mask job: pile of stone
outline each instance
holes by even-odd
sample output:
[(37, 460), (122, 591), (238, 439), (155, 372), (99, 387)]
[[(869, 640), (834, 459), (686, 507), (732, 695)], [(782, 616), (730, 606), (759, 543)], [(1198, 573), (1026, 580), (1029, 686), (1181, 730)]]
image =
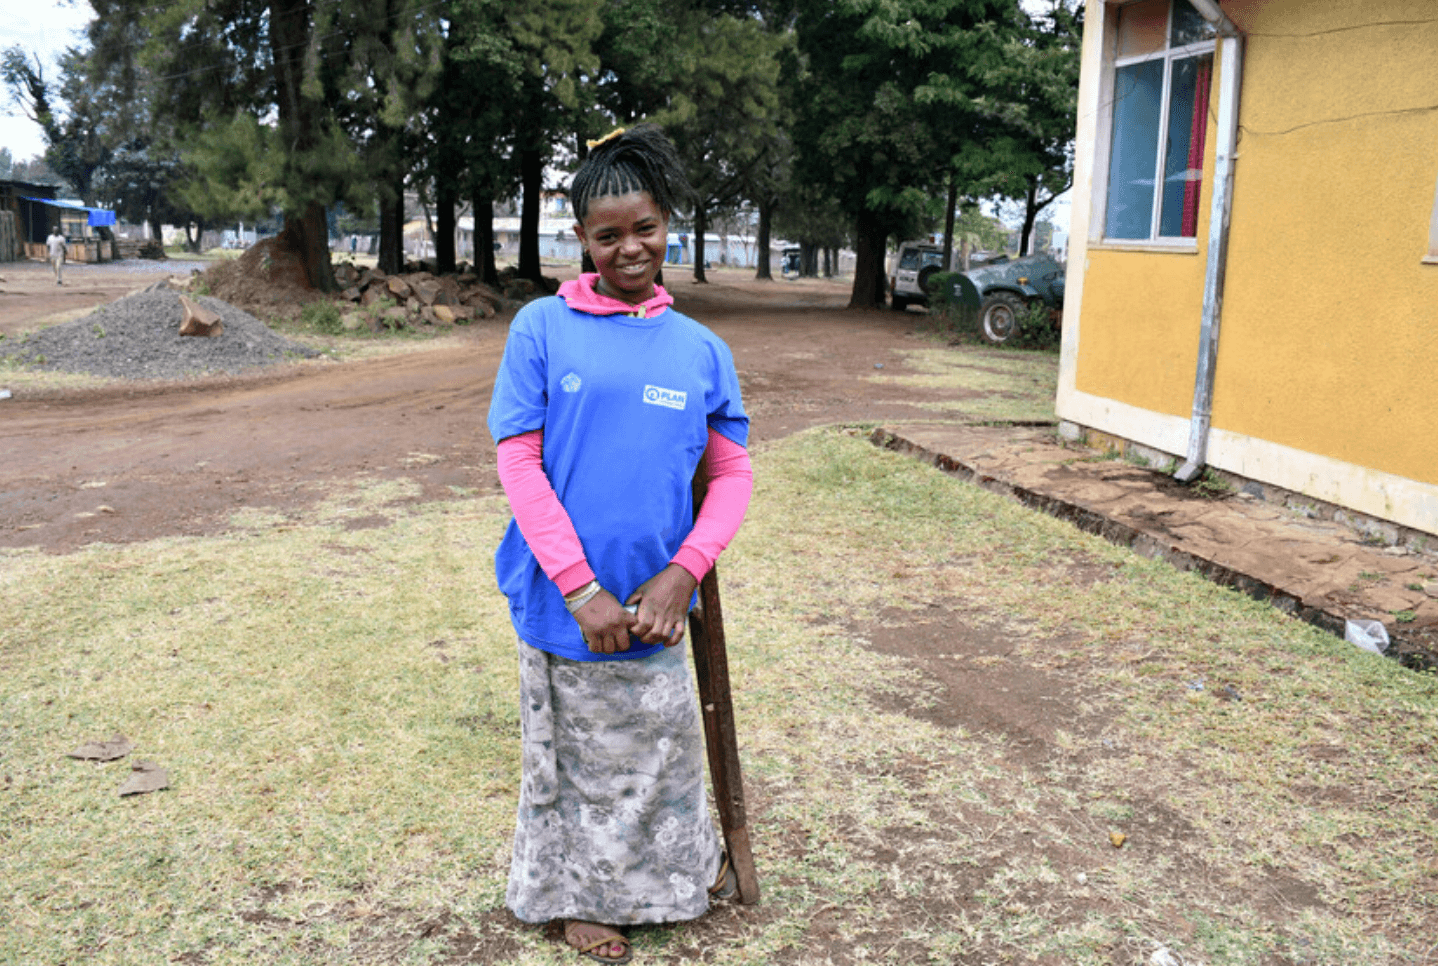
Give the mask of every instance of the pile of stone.
[(116, 259), (143, 259), (162, 260), (167, 258), (162, 242), (156, 239), (142, 240), (122, 239), (114, 241)]
[(378, 269), (343, 263), (335, 268), (335, 277), (342, 290), (342, 298), (372, 310), (378, 304), (388, 303), (376, 313), (377, 321), (390, 328), (401, 328), (419, 325), (443, 325), (464, 324), (494, 316), (508, 301), (505, 294), (484, 283), (472, 272), (437, 276), (423, 269), (390, 275)]

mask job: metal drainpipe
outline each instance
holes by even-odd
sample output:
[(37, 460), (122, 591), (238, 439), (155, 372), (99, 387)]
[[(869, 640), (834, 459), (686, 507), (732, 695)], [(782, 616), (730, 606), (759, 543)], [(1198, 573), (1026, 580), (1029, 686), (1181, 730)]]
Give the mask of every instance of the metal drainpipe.
[(1222, 299), (1226, 265), (1233, 176), (1237, 135), (1238, 102), (1242, 77), (1243, 39), (1237, 28), (1218, 7), (1216, 0), (1192, 0), (1194, 6), (1219, 32), (1220, 78), (1215, 169), (1213, 183), (1199, 348), (1186, 460), (1173, 476), (1182, 483), (1192, 482), (1205, 467), (1211, 421), (1216, 358), (1218, 347)]

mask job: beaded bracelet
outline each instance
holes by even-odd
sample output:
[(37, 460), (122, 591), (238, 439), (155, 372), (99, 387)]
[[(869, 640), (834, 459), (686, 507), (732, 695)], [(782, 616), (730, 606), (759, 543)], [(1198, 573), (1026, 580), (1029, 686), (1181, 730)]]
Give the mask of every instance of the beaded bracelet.
[(564, 598), (566, 608), (572, 615), (601, 592), (602, 588), (597, 580), (593, 580)]

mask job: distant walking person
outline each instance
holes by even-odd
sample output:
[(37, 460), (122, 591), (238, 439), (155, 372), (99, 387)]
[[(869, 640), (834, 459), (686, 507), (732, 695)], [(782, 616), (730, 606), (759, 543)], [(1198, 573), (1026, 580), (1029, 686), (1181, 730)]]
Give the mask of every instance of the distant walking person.
[(48, 255), (54, 271), (57, 285), (62, 285), (63, 268), (66, 258), (66, 237), (60, 233), (59, 227), (54, 227), (46, 240)]

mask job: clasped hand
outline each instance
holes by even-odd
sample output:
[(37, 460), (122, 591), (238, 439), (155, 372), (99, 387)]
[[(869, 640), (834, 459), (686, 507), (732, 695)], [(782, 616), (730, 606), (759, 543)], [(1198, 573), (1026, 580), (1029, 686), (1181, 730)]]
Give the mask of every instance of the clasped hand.
[(682, 642), (685, 633), (689, 604), (697, 583), (690, 573), (676, 564), (670, 564), (632, 593), (625, 603), (638, 606), (635, 613), (627, 612), (611, 592), (602, 591), (574, 613), (590, 651), (607, 654), (628, 651), (631, 635), (645, 644), (661, 643), (669, 648)]

